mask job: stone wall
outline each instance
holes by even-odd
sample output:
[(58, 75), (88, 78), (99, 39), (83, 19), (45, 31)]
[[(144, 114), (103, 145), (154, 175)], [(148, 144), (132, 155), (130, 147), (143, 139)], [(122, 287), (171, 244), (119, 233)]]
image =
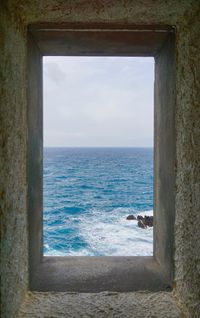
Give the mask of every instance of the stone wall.
[(177, 174), (176, 183), (176, 211), (175, 234), (175, 291), (179, 300), (189, 317), (200, 317), (200, 53), (200, 7), (191, 13), (187, 13), (187, 20), (183, 19), (177, 29), (177, 98), (176, 121)]
[(23, 31), (10, 16), (8, 11), (2, 11), (0, 7), (1, 17), (0, 16), (1, 25), (0, 33), (1, 45), (0, 70), (0, 78), (1, 82), (0, 91), (0, 204), (1, 226), (1, 309), (4, 317), (13, 317), (22, 300), (27, 289), (28, 280), (27, 269), (28, 258), (27, 241), (27, 220), (26, 197), (26, 39)]
[(28, 288), (28, 272), (27, 268), (28, 258), (27, 208), (26, 197), (27, 192), (26, 177), (26, 140), (27, 136), (26, 117), (26, 29), (28, 24), (44, 22), (51, 23), (71, 22), (118, 23), (148, 24), (153, 25), (166, 24), (173, 25), (176, 29), (177, 100), (176, 113), (176, 151), (177, 163), (176, 196), (175, 249), (175, 271), (174, 294), (178, 302), (189, 318), (195, 318), (200, 316), (200, 211), (200, 85), (200, 0), (156, 0), (129, 0), (103, 0), (99, 1), (75, 0), (2, 0), (0, 6), (0, 43), (1, 47), (0, 72), (1, 86), (0, 95), (1, 99), (0, 110), (0, 169), (1, 257), (1, 301), (3, 317), (14, 317)]

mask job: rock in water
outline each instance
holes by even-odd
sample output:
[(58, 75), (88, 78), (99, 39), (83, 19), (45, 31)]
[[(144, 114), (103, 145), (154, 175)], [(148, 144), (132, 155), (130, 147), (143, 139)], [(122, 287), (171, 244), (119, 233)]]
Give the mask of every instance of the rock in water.
[(141, 228), (153, 227), (153, 216), (147, 216), (145, 215), (144, 217), (140, 215), (138, 215), (137, 218), (138, 222), (138, 226)]
[(153, 227), (153, 216), (145, 216), (144, 218), (144, 222), (146, 226)]
[(137, 218), (133, 215), (129, 215), (125, 218), (128, 220), (138, 220), (138, 227), (145, 229), (145, 228), (149, 227), (153, 227), (153, 216), (146, 216), (145, 214), (144, 218), (142, 215), (138, 215)]
[(147, 227), (142, 220), (139, 220), (138, 223), (138, 227), (143, 228), (143, 229)]
[(136, 217), (133, 215), (128, 215), (126, 219), (129, 220), (136, 220)]

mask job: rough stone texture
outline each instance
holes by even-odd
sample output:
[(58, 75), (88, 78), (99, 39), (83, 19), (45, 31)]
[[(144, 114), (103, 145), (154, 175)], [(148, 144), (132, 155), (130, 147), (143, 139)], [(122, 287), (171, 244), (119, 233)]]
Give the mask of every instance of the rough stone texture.
[(198, 0), (148, 0), (142, 0), (138, 1), (134, 0), (96, 0), (94, 1), (84, 0), (17, 0), (2, 0), (5, 2), (8, 9), (12, 14), (14, 18), (25, 23), (52, 22), (58, 23), (67, 22), (81, 22), (85, 23), (90, 22), (120, 23), (147, 24), (165, 24), (176, 25), (178, 20), (184, 16), (185, 12), (191, 10), (192, 5), (198, 4)]
[(188, 317), (196, 318), (200, 317), (200, 53), (200, 5), (198, 10), (193, 11), (186, 23), (180, 24), (177, 30), (177, 99), (176, 122), (177, 138), (176, 143), (177, 151), (176, 208), (175, 237), (175, 264), (176, 268), (175, 275), (175, 290), (177, 297), (184, 307)]
[(0, 268), (1, 274), (1, 311), (4, 317), (11, 317), (16, 311), (24, 296), (28, 282), (27, 267), (28, 260), (27, 239), (27, 227), (26, 190), (26, 91), (26, 84), (25, 62), (26, 54), (25, 39), (16, 25), (12, 24), (8, 12), (5, 12), (0, 18), (2, 26), (0, 29), (1, 48), (0, 65), (0, 79), (1, 83), (0, 88), (0, 188), (0, 195), (1, 237), (0, 241), (1, 253), (1, 264)]
[[(120, 1), (112, 0), (93, 1), (85, 0), (1, 0), (0, 9), (0, 44), (2, 49), (0, 74), (1, 84), (0, 95), (1, 99), (0, 122), (0, 156), (1, 242), (1, 310), (4, 317), (15, 317), (28, 285), (27, 264), (28, 251), (27, 246), (26, 171), (26, 32), (27, 24), (42, 22), (92, 22), (96, 23), (103, 22), (145, 24), (168, 24), (176, 27), (177, 39), (176, 45), (177, 63), (176, 151), (177, 157), (176, 202), (175, 246), (175, 271), (174, 294), (188, 317), (195, 318), (200, 317), (200, 233), (199, 229), (200, 221), (200, 132), (200, 33), (200, 0), (139, 0)], [(96, 306), (104, 311), (108, 309), (111, 302), (118, 312), (118, 317), (123, 303), (126, 308), (126, 316), (133, 316), (137, 309), (138, 317), (175, 317), (176, 313), (168, 315), (168, 311), (172, 308), (170, 295), (137, 293), (112, 296), (112, 302), (104, 295), (72, 295), (47, 293), (29, 295), (21, 309), (21, 317), (45, 317), (42, 312), (44, 306), (48, 317), (58, 317), (62, 316), (59, 305), (65, 308), (65, 314), (72, 309), (70, 317), (75, 317), (76, 309), (84, 303), (83, 309), (88, 308), (88, 316), (94, 316), (92, 312)], [(150, 303), (159, 305), (148, 315), (143, 309), (148, 307)]]
[(79, 294), (73, 293), (38, 293), (28, 293), (24, 303), (21, 308), (18, 318), (37, 318), (41, 317), (46, 318), (53, 317), (51, 318), (71, 317), (75, 318), (84, 317), (95, 317), (102, 318), (111, 317), (150, 318), (159, 318), (163, 317), (168, 318), (179, 318), (183, 317), (177, 307), (171, 296), (171, 294), (162, 292), (158, 293), (139, 292), (135, 293), (116, 293), (106, 292), (90, 294), (85, 293)]

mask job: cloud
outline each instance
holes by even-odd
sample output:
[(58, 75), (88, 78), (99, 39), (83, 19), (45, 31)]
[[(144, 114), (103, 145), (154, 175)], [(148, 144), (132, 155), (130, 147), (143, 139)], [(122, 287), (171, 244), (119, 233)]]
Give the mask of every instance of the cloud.
[(55, 62), (45, 62), (44, 65), (44, 76), (50, 80), (54, 81), (55, 83), (59, 83), (65, 80), (66, 73), (63, 71), (61, 69), (57, 63)]
[(154, 74), (154, 63), (153, 58), (113, 57), (44, 57), (44, 146), (51, 146), (142, 146), (153, 146), (153, 96)]

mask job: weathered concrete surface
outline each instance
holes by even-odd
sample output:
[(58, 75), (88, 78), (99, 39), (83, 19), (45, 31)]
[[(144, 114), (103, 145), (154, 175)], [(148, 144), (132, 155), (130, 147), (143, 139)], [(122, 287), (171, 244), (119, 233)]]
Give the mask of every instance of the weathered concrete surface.
[(198, 3), (198, 0), (155, 0), (117, 0), (97, 0), (93, 1), (85, 0), (25, 0), (2, 0), (5, 2), (6, 6), (13, 16), (14, 19), (24, 23), (52, 22), (63, 23), (77, 22), (88, 23), (86, 22), (103, 23), (120, 23), (147, 24), (163, 24), (176, 25), (179, 19), (183, 17), (185, 13), (191, 10), (192, 6)]
[(26, 56), (26, 46), (25, 39), (22, 34), (17, 25), (11, 22), (8, 12), (3, 13), (0, 5), (0, 21), (1, 25), (0, 30), (0, 95), (0, 197), (1, 237), (0, 241), (1, 253), (0, 257), (1, 261), (0, 269), (1, 273), (1, 307), (2, 317), (13, 317), (13, 316), (24, 296), (28, 282), (27, 266), (28, 262), (27, 237), (27, 232), (26, 185), (26, 72), (25, 66)]
[(188, 16), (186, 20), (183, 19), (181, 24), (177, 27), (177, 95), (176, 118), (176, 134), (177, 166), (176, 189), (176, 211), (175, 234), (175, 291), (177, 297), (184, 307), (188, 317), (196, 318), (200, 317), (200, 52), (200, 6), (192, 12), (188, 12)]
[(183, 317), (180, 312), (171, 296), (171, 294), (162, 292), (158, 293), (136, 292), (138, 293), (110, 293), (106, 292), (90, 294), (84, 293), (80, 294), (60, 293), (38, 293), (28, 293), (24, 303), (20, 311), (18, 318), (47, 318), (51, 317), (55, 318), (70, 317), (68, 318), (92, 317), (105, 318), (110, 317), (151, 318), (179, 318)]
[[(0, 108), (0, 174), (1, 224), (1, 303), (2, 317), (15, 317), (28, 285), (27, 264), (28, 254), (27, 243), (26, 174), (26, 137), (27, 132), (26, 121), (26, 28), (29, 23), (48, 22), (60, 23), (65, 22), (123, 23), (144, 24), (168, 24), (176, 27), (177, 40), (176, 45), (177, 89), (176, 122), (176, 146), (177, 152), (176, 203), (175, 240), (175, 271), (174, 294), (188, 317), (195, 318), (200, 317), (200, 212), (200, 103), (200, 15), (200, 0), (159, 0), (123, 1), (109, 0), (95, 1), (79, 0), (75, 1), (69, 0), (1, 0), (0, 7), (0, 43), (1, 48), (0, 69), (1, 88), (0, 95), (1, 101)], [(64, 306), (68, 298), (61, 294), (53, 296), (49, 293), (42, 295), (32, 294), (33, 303), (25, 302), (24, 312), (25, 317), (42, 317), (37, 308), (40, 298), (44, 301), (46, 312), (54, 311), (54, 317), (59, 316), (59, 307), (57, 301)], [(124, 302), (132, 297), (132, 303), (135, 297), (139, 297), (142, 304), (146, 304), (144, 299), (150, 296), (137, 294), (119, 295)], [(163, 317), (167, 317), (167, 312), (164, 308), (165, 298), (161, 292), (160, 297), (161, 305), (158, 317), (162, 317), (160, 312), (164, 312)], [(106, 297), (100, 298), (98, 294), (95, 300), (101, 299), (101, 308), (106, 306)], [(127, 306), (127, 311), (134, 317), (134, 306)], [(144, 308), (138, 304), (138, 318)], [(75, 304), (71, 308), (75, 311), (80, 303)], [(93, 296), (88, 295), (89, 302), (93, 302)], [(152, 306), (156, 296), (152, 294)], [(69, 308), (65, 309), (65, 313), (71, 310), (69, 301)], [(123, 305), (115, 303), (118, 308)], [(80, 302), (84, 296), (79, 296)]]

